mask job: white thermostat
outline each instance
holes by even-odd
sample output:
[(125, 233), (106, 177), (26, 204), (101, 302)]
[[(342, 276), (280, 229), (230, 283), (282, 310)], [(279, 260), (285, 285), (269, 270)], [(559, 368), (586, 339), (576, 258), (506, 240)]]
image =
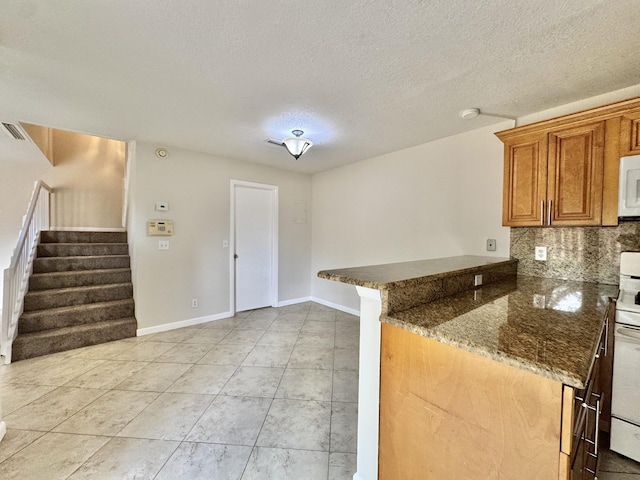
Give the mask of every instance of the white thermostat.
[(148, 222), (148, 235), (156, 236), (161, 235), (168, 236), (173, 235), (173, 221), (169, 220), (152, 220)]

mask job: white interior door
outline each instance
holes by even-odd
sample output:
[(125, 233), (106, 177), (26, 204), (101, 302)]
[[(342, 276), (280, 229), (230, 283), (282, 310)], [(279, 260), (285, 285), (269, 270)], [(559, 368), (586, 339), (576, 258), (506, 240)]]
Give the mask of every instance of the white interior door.
[(242, 311), (269, 306), (275, 306), (277, 301), (277, 262), (276, 258), (277, 230), (277, 187), (243, 182), (233, 184), (235, 232), (234, 239), (235, 251), (235, 311)]

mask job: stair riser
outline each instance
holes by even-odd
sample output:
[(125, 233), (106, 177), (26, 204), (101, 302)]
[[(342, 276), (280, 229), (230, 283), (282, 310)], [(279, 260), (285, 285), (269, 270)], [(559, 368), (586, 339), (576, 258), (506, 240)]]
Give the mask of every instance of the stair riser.
[(94, 257), (66, 257), (37, 258), (34, 260), (33, 273), (61, 272), (66, 271), (74, 271), (98, 269), (129, 268), (129, 257), (125, 255), (120, 256)]
[(131, 282), (131, 271), (127, 269), (125, 270), (103, 271), (97, 272), (91, 271), (65, 272), (57, 274), (37, 275), (32, 275), (29, 280), (29, 291), (36, 291), (59, 288), (64, 288), (86, 286)]
[(43, 231), (39, 240), (43, 243), (127, 243), (127, 232), (84, 232), (62, 231)]
[(131, 298), (133, 294), (132, 284), (127, 285), (105, 286), (101, 288), (89, 287), (75, 291), (66, 291), (58, 292), (50, 290), (39, 292), (30, 292), (25, 296), (24, 303), (24, 312), (30, 311), (74, 305), (78, 305)]
[(128, 245), (119, 243), (103, 244), (84, 244), (62, 243), (53, 243), (51, 244), (39, 244), (37, 248), (37, 257), (59, 257), (82, 256), (111, 255), (128, 255)]
[(27, 313), (20, 318), (18, 326), (19, 334), (29, 333), (98, 322), (115, 319), (134, 316), (134, 301), (130, 299), (122, 302), (102, 304), (88, 305), (76, 309), (60, 311), (56, 310), (45, 310), (38, 312)]
[(115, 320), (98, 325), (92, 328), (70, 333), (60, 330), (50, 332), (40, 337), (38, 333), (31, 337), (18, 336), (13, 344), (12, 355), (12, 360), (15, 361), (69, 350), (86, 346), (99, 344), (136, 336), (136, 320), (132, 318), (121, 321)]

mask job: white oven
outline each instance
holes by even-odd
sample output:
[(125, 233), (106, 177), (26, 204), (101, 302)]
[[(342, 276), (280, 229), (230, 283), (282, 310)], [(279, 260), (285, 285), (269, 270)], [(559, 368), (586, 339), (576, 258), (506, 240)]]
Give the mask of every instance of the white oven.
[(620, 294), (616, 306), (616, 318), (614, 344), (614, 361), (611, 405), (612, 411), (610, 445), (612, 450), (640, 462), (640, 252), (623, 252), (621, 256)]

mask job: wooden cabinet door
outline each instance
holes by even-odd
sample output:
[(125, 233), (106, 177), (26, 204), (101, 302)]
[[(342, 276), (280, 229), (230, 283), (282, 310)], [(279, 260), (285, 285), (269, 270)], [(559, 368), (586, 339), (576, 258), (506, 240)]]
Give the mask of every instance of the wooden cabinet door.
[(604, 145), (605, 122), (602, 121), (556, 131), (549, 134), (547, 208), (551, 218), (550, 225), (563, 226), (573, 226), (600, 225), (602, 216)]
[(503, 226), (539, 226), (543, 224), (544, 218), (544, 203), (546, 199), (547, 179), (547, 132), (538, 132), (513, 138), (505, 141), (504, 181), (503, 194)]
[(621, 123), (621, 132), (620, 137), (621, 141), (620, 152), (621, 156), (624, 156), (640, 154), (640, 111), (636, 111), (622, 116)]

